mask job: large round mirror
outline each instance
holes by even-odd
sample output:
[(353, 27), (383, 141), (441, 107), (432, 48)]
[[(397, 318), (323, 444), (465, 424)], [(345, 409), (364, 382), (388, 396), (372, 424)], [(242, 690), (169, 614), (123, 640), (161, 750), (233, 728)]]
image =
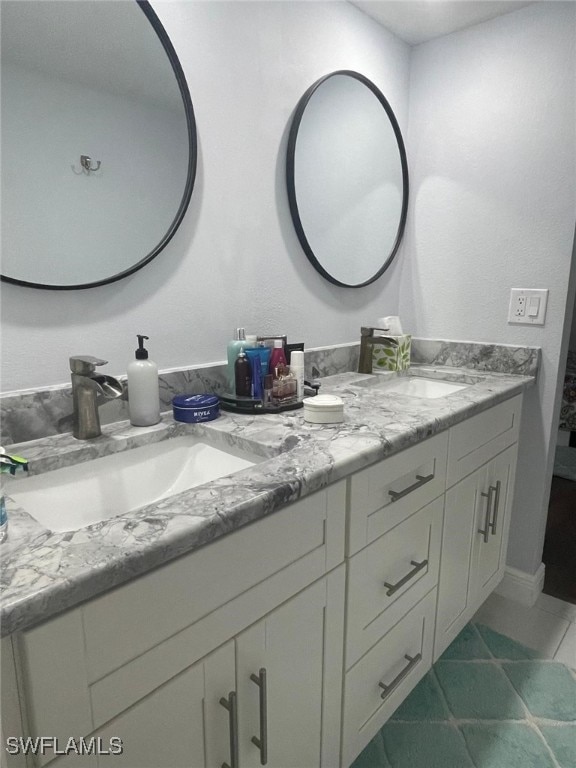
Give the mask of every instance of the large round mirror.
[(65, 289), (96, 287), (123, 278), (145, 265), (165, 247), (181, 222), (191, 197), (196, 167), (196, 132), (191, 100), (181, 66), (164, 28), (148, 3), (129, 0), (49, 0), (2, 0), (1, 56), (2, 248), (2, 280), (38, 288)]
[(400, 130), (392, 109), (383, 95), (372, 82), (359, 73), (342, 69), (323, 77), (309, 88), (298, 103), (289, 135), (287, 158), (287, 186), (291, 214), (299, 240), (310, 261), (325, 278), (338, 285), (350, 287), (364, 286), (379, 278), (391, 262), (399, 246), (405, 226), (408, 198), (408, 174), (405, 150)]

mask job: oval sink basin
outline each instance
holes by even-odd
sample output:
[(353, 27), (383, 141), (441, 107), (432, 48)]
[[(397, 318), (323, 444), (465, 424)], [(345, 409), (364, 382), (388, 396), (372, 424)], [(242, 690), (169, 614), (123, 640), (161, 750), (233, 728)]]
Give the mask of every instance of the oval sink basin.
[(395, 379), (378, 382), (375, 386), (387, 392), (393, 392), (409, 396), (432, 399), (442, 397), (466, 388), (469, 384), (459, 384), (436, 379), (429, 379), (422, 377), (400, 377)]
[(55, 532), (71, 531), (127, 513), (176, 494), (254, 465), (266, 459), (229, 446), (218, 447), (193, 436), (182, 436), (156, 443), (128, 450), (80, 464), (39, 475), (17, 479), (10, 483), (9, 494), (15, 502), (46, 528)]

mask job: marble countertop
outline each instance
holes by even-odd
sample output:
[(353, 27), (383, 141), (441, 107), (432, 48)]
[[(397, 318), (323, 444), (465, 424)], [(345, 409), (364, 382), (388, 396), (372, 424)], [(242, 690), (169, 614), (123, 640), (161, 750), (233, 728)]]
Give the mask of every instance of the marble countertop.
[(103, 428), (102, 437), (81, 443), (67, 433), (6, 447), (30, 460), (31, 473), (45, 472), (183, 434), (206, 436), (216, 445), (233, 445), (262, 456), (263, 462), (137, 510), (75, 531), (57, 533), (46, 530), (8, 497), (9, 537), (1, 546), (1, 631), (3, 636), (32, 625), (212, 541), (352, 473), (404, 449), (517, 394), (533, 384), (536, 377), (441, 366), (413, 366), (411, 374), (469, 384), (466, 388), (444, 397), (426, 399), (385, 392), (379, 387), (385, 377), (348, 372), (323, 379), (321, 392), (339, 395), (344, 401), (345, 421), (331, 426), (305, 423), (302, 409), (275, 415), (246, 415), (223, 413), (214, 421), (198, 425), (180, 424), (167, 413), (155, 427), (138, 428), (122, 421)]

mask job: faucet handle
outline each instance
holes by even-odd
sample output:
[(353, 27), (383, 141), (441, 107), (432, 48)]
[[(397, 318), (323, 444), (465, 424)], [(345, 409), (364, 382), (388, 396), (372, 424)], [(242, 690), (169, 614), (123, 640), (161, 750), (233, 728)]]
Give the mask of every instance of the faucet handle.
[(69, 358), (70, 368), (71, 372), (80, 375), (88, 375), (94, 372), (96, 366), (105, 365), (108, 361), (88, 355), (81, 355), (77, 356), (72, 356)]

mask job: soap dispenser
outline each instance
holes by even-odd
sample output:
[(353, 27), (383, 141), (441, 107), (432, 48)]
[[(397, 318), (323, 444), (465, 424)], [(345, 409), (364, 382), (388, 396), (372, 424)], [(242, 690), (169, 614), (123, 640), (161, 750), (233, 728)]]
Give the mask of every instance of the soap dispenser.
[(137, 335), (139, 348), (135, 351), (135, 360), (130, 363), (127, 369), (128, 391), (128, 400), (130, 419), (131, 424), (135, 426), (149, 426), (160, 422), (160, 408), (158, 370), (157, 364), (148, 359), (148, 352), (144, 347), (144, 340), (148, 340), (149, 336)]

